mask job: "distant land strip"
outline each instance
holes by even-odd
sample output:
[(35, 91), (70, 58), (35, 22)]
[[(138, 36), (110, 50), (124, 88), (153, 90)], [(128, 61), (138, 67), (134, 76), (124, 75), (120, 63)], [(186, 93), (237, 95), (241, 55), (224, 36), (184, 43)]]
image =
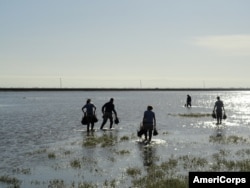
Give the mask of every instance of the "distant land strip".
[(0, 88), (0, 91), (42, 91), (250, 91), (250, 88)]

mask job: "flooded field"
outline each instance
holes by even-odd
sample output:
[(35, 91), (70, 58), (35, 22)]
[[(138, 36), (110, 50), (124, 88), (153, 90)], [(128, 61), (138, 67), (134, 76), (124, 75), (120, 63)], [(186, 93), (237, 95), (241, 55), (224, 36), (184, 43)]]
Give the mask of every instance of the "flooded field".
[[(47, 187), (125, 187), (188, 187), (188, 172), (193, 171), (250, 171), (250, 92), (246, 91), (188, 91), (139, 91), (91, 91), (37, 92), (31, 91), (29, 92), (0, 92), (0, 171), (0, 187), (42, 188)], [(158, 135), (154, 136), (151, 144), (145, 146), (137, 136), (137, 131), (147, 106), (151, 104), (156, 115)], [(103, 131), (99, 130), (102, 120), (101, 107), (113, 96), (120, 123), (111, 130)], [(82, 115), (81, 108), (89, 97), (97, 107), (97, 116), (99, 120), (95, 125), (95, 132), (86, 133), (86, 126), (80, 124)], [(218, 94), (224, 102), (227, 118), (219, 127), (216, 122), (211, 115)], [(187, 94), (191, 95), (193, 108), (184, 108)], [(104, 127), (109, 128), (109, 122)]]

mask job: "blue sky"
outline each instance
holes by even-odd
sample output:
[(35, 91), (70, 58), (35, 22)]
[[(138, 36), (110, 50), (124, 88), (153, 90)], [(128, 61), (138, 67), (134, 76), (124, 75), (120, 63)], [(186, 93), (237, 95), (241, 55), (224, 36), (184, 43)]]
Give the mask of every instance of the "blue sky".
[(154, 1), (144, 0), (129, 0), (125, 1), (107, 0), (45, 0), (41, 1), (35, 0), (0, 0), (0, 22), (1, 26), (0, 33), (0, 87), (147, 87), (178, 87), (250, 87), (250, 27), (249, 21), (250, 15), (250, 0), (211, 0), (207, 1), (197, 0), (158, 0)]

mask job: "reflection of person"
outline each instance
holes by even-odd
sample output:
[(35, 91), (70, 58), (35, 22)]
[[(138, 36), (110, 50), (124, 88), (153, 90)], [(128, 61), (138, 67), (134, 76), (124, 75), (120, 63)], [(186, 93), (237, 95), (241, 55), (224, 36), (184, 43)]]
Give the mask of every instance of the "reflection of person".
[(215, 103), (213, 112), (214, 110), (214, 112), (216, 111), (217, 124), (221, 124), (223, 114), (222, 113), (223, 110), (225, 114), (225, 111), (223, 101), (221, 101), (219, 96), (218, 95), (217, 100)]
[(187, 95), (186, 106), (187, 107), (191, 107), (192, 106), (191, 103), (192, 100), (190, 95)]
[(156, 151), (154, 151), (152, 147), (148, 147), (145, 149), (143, 149), (143, 162), (144, 166), (152, 166), (154, 164), (154, 160), (155, 156), (154, 156)]
[(86, 103), (82, 108), (83, 113), (86, 113), (87, 121), (87, 132), (89, 132), (89, 127), (91, 123), (91, 129), (93, 132), (94, 124), (94, 119), (96, 108), (96, 106), (95, 105), (91, 103), (91, 99), (87, 99), (87, 102)]
[[(148, 106), (146, 111), (144, 112), (143, 121), (143, 128), (145, 132), (145, 141), (147, 141), (147, 143), (150, 143), (151, 141), (153, 129), (157, 128), (156, 127), (156, 122), (155, 113), (151, 110), (153, 110), (153, 107), (152, 106)], [(147, 140), (147, 136), (149, 136), (149, 140)]]
[(112, 112), (114, 112), (116, 119), (117, 117), (117, 113), (115, 109), (115, 105), (113, 104), (114, 100), (112, 97), (109, 102), (105, 103), (102, 107), (103, 119), (102, 125), (101, 125), (100, 129), (103, 129), (103, 127), (106, 123), (109, 118), (110, 122), (110, 130), (112, 127), (113, 123), (113, 119)]
[[(153, 166), (155, 165), (156, 161), (155, 159), (158, 158), (157, 153), (157, 151), (155, 147), (145, 147), (144, 145), (140, 144), (138, 144), (138, 148), (141, 152), (142, 161), (144, 166), (148, 167)], [(146, 169), (150, 171), (150, 168), (148, 168)]]

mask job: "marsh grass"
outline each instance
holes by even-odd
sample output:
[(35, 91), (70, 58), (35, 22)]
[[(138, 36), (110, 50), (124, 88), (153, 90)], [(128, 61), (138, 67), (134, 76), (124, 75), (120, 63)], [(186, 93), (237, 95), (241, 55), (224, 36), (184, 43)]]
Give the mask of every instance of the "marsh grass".
[(224, 158), (218, 158), (215, 162), (211, 167), (212, 170), (217, 171), (224, 171), (222, 170), (231, 171), (250, 171), (250, 160), (248, 159), (234, 161), (232, 160), (227, 160)]
[(178, 114), (178, 116), (183, 117), (185, 117), (198, 118), (203, 117), (211, 117), (211, 114), (207, 113), (204, 114), (200, 113), (190, 113), (188, 114)]
[(97, 161), (95, 159), (86, 157), (82, 157), (82, 162), (86, 164), (92, 164), (90, 165), (97, 164)]
[[(192, 170), (197, 170), (226, 171), (250, 171), (250, 159), (236, 160), (227, 159), (234, 154), (238, 156), (247, 157), (249, 158), (250, 154), (250, 149), (242, 149), (232, 154), (229, 150), (221, 150), (208, 158), (197, 157), (190, 155), (186, 155), (174, 157), (172, 156), (167, 160), (160, 163), (158, 158), (154, 155), (150, 155), (152, 151), (148, 148), (143, 150), (143, 154), (151, 156), (148, 160), (153, 162), (148, 163), (142, 168), (134, 167), (130, 167), (125, 170), (124, 175), (125, 181), (131, 181), (132, 187), (145, 188), (161, 188), (165, 187), (184, 188), (188, 188), (188, 181), (186, 176), (181, 176), (179, 172), (184, 172)], [(123, 136), (118, 139), (117, 136), (113, 136), (110, 134), (104, 134), (101, 136), (91, 136), (85, 137), (82, 143), (82, 147), (109, 147), (107, 148), (112, 154), (123, 155), (131, 154), (129, 150), (118, 150), (117, 147), (110, 147), (119, 143), (127, 141), (133, 138), (137, 138), (134, 132), (131, 137), (127, 136)], [(80, 171), (87, 169), (82, 167), (89, 167), (88, 170), (95, 175), (102, 175), (103, 170), (96, 159), (81, 156), (80, 158), (75, 157), (72, 161), (68, 160), (67, 165)], [(119, 187), (119, 183), (121, 186), (121, 180), (112, 179), (114, 180), (106, 180), (103, 182), (71, 182), (71, 188), (77, 187), (80, 188), (113, 187)], [(249, 143), (249, 139), (237, 136), (210, 136), (209, 142), (227, 144), (234, 144)], [(30, 153), (30, 155), (39, 154), (48, 155), (48, 159), (53, 159), (63, 157), (66, 159), (65, 154), (72, 159), (74, 152), (70, 150), (62, 151), (63, 155), (57, 155), (53, 152), (48, 152), (48, 149), (43, 149)], [(59, 187), (61, 188), (68, 187), (64, 181), (65, 180), (55, 179), (48, 182), (31, 181), (31, 185), (41, 185), (52, 187)], [(8, 187), (20, 187), (22, 182), (15, 178), (7, 176), (0, 177), (0, 182), (11, 185)], [(16, 172), (27, 175), (31, 174), (30, 169), (17, 169)], [(115, 164), (117, 155), (108, 157), (108, 160)], [(168, 134), (168, 132), (164, 132), (163, 134)]]
[[(169, 172), (170, 171), (175, 169), (177, 165), (177, 161), (173, 159), (170, 160), (166, 162), (163, 162), (160, 166), (158, 165), (153, 165), (148, 167), (147, 170), (147, 175), (140, 177), (131, 176), (133, 177), (133, 178), (132, 182), (134, 187), (145, 188), (143, 187), (150, 188), (156, 188), (154, 187), (161, 188), (169, 187), (180, 188), (186, 188), (187, 186), (187, 179), (185, 176), (184, 178), (180, 176), (178, 177)], [(168, 169), (169, 166), (172, 169)]]
[(188, 181), (182, 178), (167, 178), (169, 177), (163, 178), (157, 178), (149, 176), (145, 176), (145, 177), (138, 179), (134, 179), (133, 182), (134, 187), (141, 188), (176, 188), (187, 188), (188, 186)]
[(0, 182), (5, 183), (11, 185), (16, 188), (19, 188), (22, 182), (16, 178), (15, 177), (11, 177), (6, 175), (2, 176), (0, 176)]
[(243, 157), (248, 156), (250, 155), (250, 149), (243, 149), (238, 151), (237, 150), (236, 155), (241, 156)]
[(66, 155), (70, 155), (71, 153), (71, 151), (65, 151), (64, 154)]
[(103, 182), (104, 187), (111, 188), (115, 188), (116, 186), (116, 180), (114, 179), (110, 181), (106, 180), (105, 180), (104, 184)]
[(126, 171), (127, 175), (134, 177), (141, 174), (141, 169), (134, 167), (135, 168), (129, 167)]
[(64, 180), (54, 179), (55, 180), (50, 180), (49, 182), (49, 186), (47, 187), (56, 188), (66, 188), (66, 184), (65, 186)]
[[(132, 187), (145, 188), (163, 188), (167, 187), (182, 188), (188, 188), (188, 181), (186, 176), (177, 175), (179, 171), (183, 169), (188, 170), (197, 169), (217, 171), (250, 171), (250, 159), (238, 160), (228, 160), (227, 157), (229, 157), (233, 154), (228, 150), (220, 150), (220, 151), (212, 155), (212, 159), (209, 163), (207, 158), (197, 157), (190, 155), (185, 155), (177, 157), (172, 156), (167, 160), (158, 164), (153, 163), (148, 166), (144, 166), (145, 171), (138, 167), (131, 167), (127, 168), (125, 172), (125, 176), (131, 178)], [(96, 188), (101, 186), (111, 188), (119, 187), (120, 181), (115, 179), (111, 180), (106, 180), (101, 183), (95, 184), (95, 182), (71, 182), (71, 188), (77, 187), (80, 188)], [(97, 166), (98, 162), (94, 159), (86, 157), (82, 157), (82, 159), (75, 159), (70, 162), (72, 168), (80, 169), (84, 165), (88, 165), (92, 167), (91, 172), (98, 173), (100, 168)], [(58, 187), (63, 188), (68, 187), (64, 181), (60, 179), (54, 179), (47, 182), (31, 182), (32, 185), (44, 185), (48, 184), (49, 187)], [(15, 178), (7, 176), (0, 177), (0, 182), (5, 183), (11, 185), (8, 187), (15, 187), (19, 188), (22, 182)], [(250, 155), (250, 149), (242, 149), (234, 153), (236, 154), (245, 155)], [(114, 152), (120, 155), (124, 155), (129, 153), (129, 150), (114, 151)], [(27, 169), (17, 169), (16, 172), (27, 174), (31, 170)], [(245, 139), (239, 138), (240, 141)], [(104, 139), (100, 141), (106, 140)]]
[(14, 170), (13, 169), (13, 173), (22, 174), (28, 175), (31, 174), (31, 169), (30, 168), (22, 169), (18, 168)]
[(39, 149), (39, 150), (31, 152), (26, 153), (29, 155), (42, 154), (47, 152), (47, 149)]
[(72, 168), (81, 168), (81, 161), (78, 159), (76, 159), (72, 161), (71, 160), (70, 164)]
[(186, 155), (184, 156), (179, 157), (179, 161), (182, 161), (183, 163), (184, 170), (185, 169), (196, 169), (205, 167), (208, 163), (207, 159), (203, 158), (197, 157)]
[(96, 167), (97, 163), (97, 161), (95, 159), (86, 157), (82, 157), (82, 159), (75, 159), (70, 162), (70, 166), (73, 168), (78, 169), (82, 168), (84, 166), (90, 166), (92, 170), (93, 169)]
[(120, 141), (128, 141), (129, 139), (129, 137), (128, 136), (124, 136), (120, 138)]
[(180, 114), (181, 113), (177, 114), (174, 114), (168, 113), (168, 115), (173, 116), (187, 117), (190, 118), (188, 117), (193, 118), (207, 117), (211, 117), (211, 114), (209, 113), (194, 113)]
[(216, 136), (210, 136), (209, 138), (209, 142), (215, 143), (228, 144), (232, 144), (247, 143), (249, 142), (248, 139), (241, 137), (232, 135), (230, 136), (222, 136), (224, 137), (218, 136), (220, 137)]
[(170, 170), (172, 170), (176, 168), (178, 163), (178, 160), (173, 158), (172, 156), (169, 160), (161, 163), (160, 168), (165, 171)]
[[(98, 188), (98, 186), (93, 184), (94, 183), (85, 182), (81, 182), (83, 183), (78, 183), (78, 184), (77, 188)], [(72, 188), (77, 187), (73, 185), (72, 185)]]
[(56, 157), (55, 153), (48, 153), (48, 158), (51, 159), (55, 159)]
[(131, 152), (127, 150), (122, 150), (120, 151), (115, 152), (119, 155), (123, 155), (128, 154)]
[[(136, 168), (131, 168), (127, 169), (127, 174), (133, 178), (132, 181), (134, 187), (141, 187), (152, 188), (156, 187), (163, 188), (167, 187), (182, 188), (188, 188), (188, 177), (184, 176), (178, 176), (176, 172), (178, 172), (181, 168), (190, 170), (195, 169), (195, 170), (199, 169), (204, 170), (204, 169), (216, 171), (250, 171), (250, 159), (239, 160), (235, 161), (226, 159), (227, 156), (230, 156), (230, 152), (225, 150), (220, 150), (218, 153), (214, 154), (212, 159), (213, 163), (208, 162), (208, 159), (200, 157), (191, 156), (189, 155), (185, 155), (175, 158), (172, 155), (167, 161), (163, 162), (159, 165), (154, 164), (146, 168), (147, 174), (144, 176), (140, 176), (142, 173)], [(141, 173), (137, 173), (138, 170)]]
[(112, 146), (116, 143), (117, 137), (107, 136), (109, 135), (104, 134), (104, 135), (99, 137), (95, 136), (91, 137), (87, 137), (85, 141), (84, 139), (82, 146), (85, 147), (94, 147), (100, 145), (102, 146), (100, 147), (105, 147)]

